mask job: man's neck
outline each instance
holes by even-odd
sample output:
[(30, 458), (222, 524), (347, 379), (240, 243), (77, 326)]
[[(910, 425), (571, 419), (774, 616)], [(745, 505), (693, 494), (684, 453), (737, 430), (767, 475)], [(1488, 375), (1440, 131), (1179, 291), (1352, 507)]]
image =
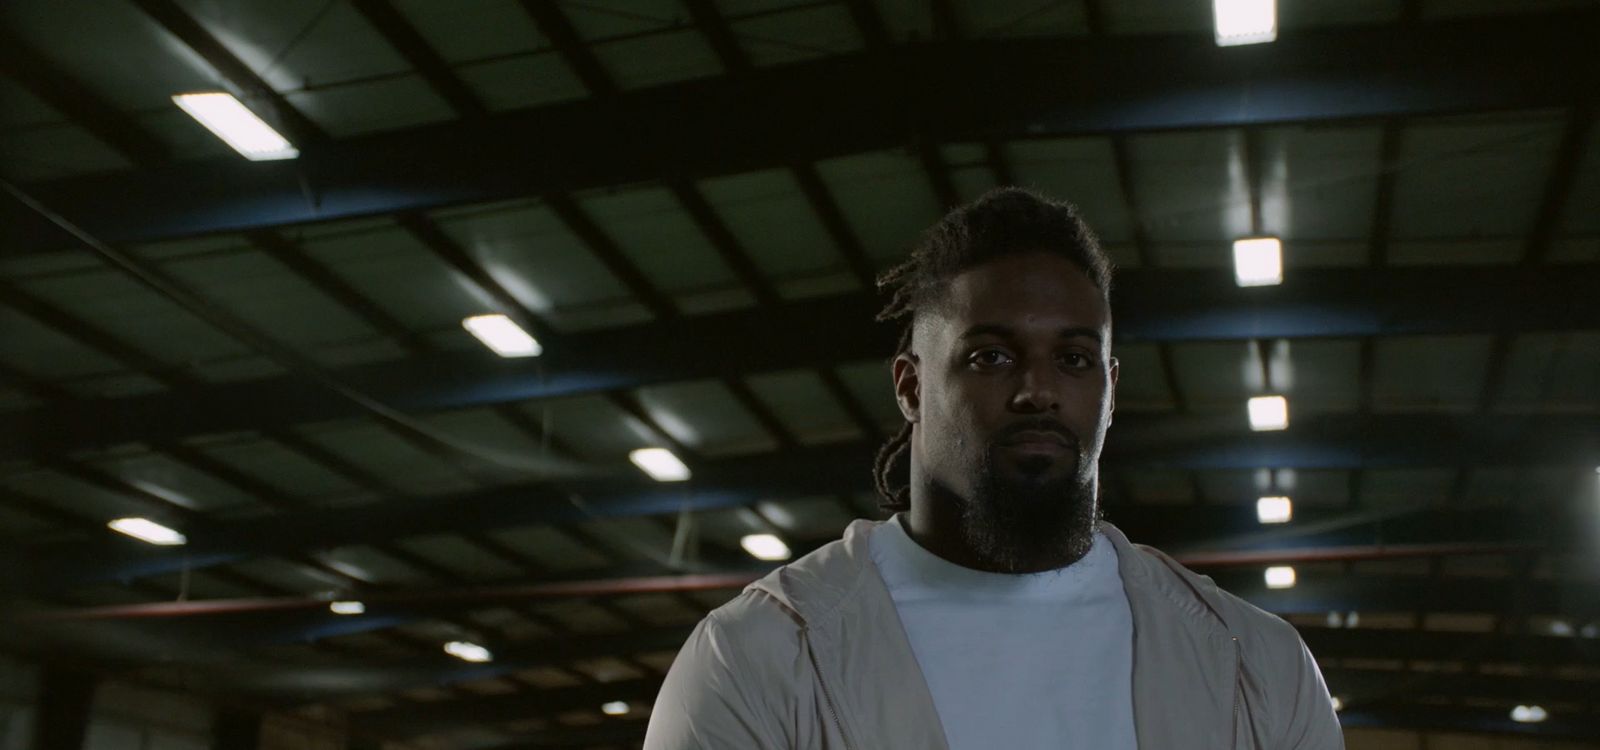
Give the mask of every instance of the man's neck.
[(1004, 567), (977, 554), (968, 543), (964, 528), (958, 499), (934, 497), (929, 492), (920, 498), (914, 489), (910, 509), (906, 516), (906, 531), (912, 540), (931, 553), (949, 562), (966, 568), (988, 572), (1010, 574), (1027, 574), (1059, 569), (1077, 562), (1083, 555), (1055, 555), (1027, 561), (1018, 568)]
[(962, 528), (959, 508), (948, 502), (937, 502), (928, 497), (916, 498), (917, 493), (914, 489), (911, 508), (906, 515), (906, 531), (912, 540), (931, 553), (951, 563), (972, 569), (993, 572), (1011, 572), (1002, 570), (980, 558), (967, 545)]

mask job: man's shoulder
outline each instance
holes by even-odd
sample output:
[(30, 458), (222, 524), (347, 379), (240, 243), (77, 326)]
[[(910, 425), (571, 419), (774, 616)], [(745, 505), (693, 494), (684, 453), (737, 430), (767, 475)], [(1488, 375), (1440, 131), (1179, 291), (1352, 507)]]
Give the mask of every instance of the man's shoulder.
[(1288, 654), (1300, 652), (1302, 642), (1297, 630), (1285, 620), (1218, 586), (1211, 577), (1194, 572), (1163, 552), (1145, 545), (1133, 545), (1155, 577), (1167, 577), (1165, 584), (1180, 592), (1188, 592), (1214, 614), (1234, 637), (1238, 638), (1247, 663), (1262, 658), (1276, 660)]
[(800, 602), (819, 591), (833, 591), (841, 589), (842, 579), (852, 574), (848, 567), (841, 564), (840, 556), (843, 540), (834, 540), (789, 563), (782, 565), (744, 587), (742, 591), (730, 600), (712, 610), (705, 618), (709, 625), (725, 637), (769, 643), (774, 639), (788, 639), (797, 642), (806, 625), (802, 608), (815, 609), (818, 603), (810, 601), (810, 608)]

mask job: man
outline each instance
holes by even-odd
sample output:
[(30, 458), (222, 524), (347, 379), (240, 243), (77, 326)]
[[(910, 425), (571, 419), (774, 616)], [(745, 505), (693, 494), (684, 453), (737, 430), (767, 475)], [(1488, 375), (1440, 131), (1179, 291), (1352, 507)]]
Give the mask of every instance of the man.
[(1074, 207), (1009, 187), (952, 212), (928, 231), (910, 259), (879, 281), (894, 296), (879, 320), (904, 320), (906, 328), (892, 366), (894, 391), (907, 425), (879, 454), (875, 476), (889, 521), (854, 521), (839, 540), (769, 574), (701, 621), (678, 656), (655, 703), (645, 744), (646, 750), (734, 749), (924, 750), (1253, 748), (1263, 750), (1343, 748), (1341, 733), (1319, 670), (1293, 629), (1099, 521), (1098, 461), (1112, 416), (1119, 364), (1111, 355), (1110, 264)]

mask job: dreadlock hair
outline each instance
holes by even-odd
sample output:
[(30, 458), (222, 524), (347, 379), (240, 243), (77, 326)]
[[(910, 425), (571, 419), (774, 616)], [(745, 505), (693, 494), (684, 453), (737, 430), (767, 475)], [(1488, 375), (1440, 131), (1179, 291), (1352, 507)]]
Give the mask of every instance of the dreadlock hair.
[[(875, 320), (880, 322), (901, 321), (902, 330), (895, 356), (909, 352), (916, 313), (938, 303), (954, 277), (971, 268), (1007, 256), (1032, 252), (1056, 253), (1070, 260), (1109, 298), (1113, 266), (1075, 206), (1020, 187), (1003, 187), (992, 190), (971, 203), (953, 209), (920, 236), (907, 260), (883, 273), (877, 280), (878, 291), (892, 296)], [(873, 468), (880, 509), (887, 514), (910, 509), (909, 450), (912, 425), (909, 421), (879, 449)]]

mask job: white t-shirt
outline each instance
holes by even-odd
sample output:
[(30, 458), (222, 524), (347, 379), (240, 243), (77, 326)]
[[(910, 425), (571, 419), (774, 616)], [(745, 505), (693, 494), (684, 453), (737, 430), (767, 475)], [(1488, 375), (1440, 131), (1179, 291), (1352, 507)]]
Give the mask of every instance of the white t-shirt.
[(870, 552), (891, 594), (933, 698), (951, 750), (1134, 750), (1136, 746), (1132, 706), (1132, 620), (1113, 545), (1098, 532), (1089, 555), (1069, 567), (1040, 573), (1016, 575), (986, 572), (959, 566), (929, 552), (908, 536), (901, 513), (877, 529), (870, 539)]

